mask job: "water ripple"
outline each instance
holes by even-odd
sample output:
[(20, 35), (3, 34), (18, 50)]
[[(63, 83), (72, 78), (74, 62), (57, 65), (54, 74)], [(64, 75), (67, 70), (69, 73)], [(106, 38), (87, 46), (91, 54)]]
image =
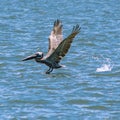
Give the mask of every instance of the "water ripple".
[[(46, 0), (42, 1), (21, 1), (15, 0), (13, 1), (5, 0), (1, 1), (0, 10), (1, 11), (0, 18), (0, 89), (0, 120), (25, 119), (36, 119), (67, 120), (81, 119), (82, 120), (118, 120), (120, 117), (120, 109), (119, 105), (120, 101), (119, 89), (120, 85), (120, 64), (119, 60), (120, 56), (119, 52), (120, 50), (120, 33), (119, 35), (120, 27), (119, 1), (94, 1), (96, 0), (89, 1), (81, 0), (71, 1), (64, 0), (62, 1), (50, 1)], [(66, 67), (59, 69), (53, 71), (50, 75), (46, 75), (45, 71), (49, 68), (44, 65), (38, 64), (34, 61), (29, 61), (23, 62), (21, 61), (25, 56), (30, 55), (38, 51), (42, 51), (46, 53), (48, 48), (48, 37), (53, 26), (53, 21), (57, 19), (61, 19), (64, 26), (63, 29), (64, 38), (66, 38), (70, 33), (74, 24), (80, 24), (81, 28), (81, 32), (74, 40), (68, 53), (60, 63), (66, 66)]]

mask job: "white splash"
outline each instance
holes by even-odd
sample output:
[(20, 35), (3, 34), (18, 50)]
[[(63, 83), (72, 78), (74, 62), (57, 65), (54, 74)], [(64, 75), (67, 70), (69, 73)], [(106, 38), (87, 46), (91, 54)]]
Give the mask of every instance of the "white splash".
[(104, 72), (111, 71), (113, 67), (113, 63), (110, 58), (106, 58), (102, 57), (101, 59), (97, 59), (101, 62), (102, 62), (100, 68), (99, 66), (96, 70), (96, 72)]
[(106, 65), (108, 64), (103, 64), (101, 67), (96, 69), (96, 72), (102, 72), (111, 71), (112, 70), (112, 66), (110, 64)]

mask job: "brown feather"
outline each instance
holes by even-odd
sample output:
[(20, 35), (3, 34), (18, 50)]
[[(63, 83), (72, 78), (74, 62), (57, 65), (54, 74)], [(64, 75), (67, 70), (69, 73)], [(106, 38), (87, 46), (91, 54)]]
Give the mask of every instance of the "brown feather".
[(60, 20), (56, 20), (54, 23), (54, 25), (53, 30), (52, 30), (50, 35), (49, 38), (49, 47), (48, 52), (45, 57), (46, 58), (50, 56), (55, 50), (62, 41), (63, 40), (62, 31), (62, 24)]
[(67, 38), (62, 41), (56, 49), (47, 59), (49, 61), (59, 63), (63, 56), (64, 57), (68, 51), (70, 47), (74, 37), (79, 33), (81, 28), (80, 29), (79, 25), (75, 25), (77, 26), (74, 26), (72, 32)]

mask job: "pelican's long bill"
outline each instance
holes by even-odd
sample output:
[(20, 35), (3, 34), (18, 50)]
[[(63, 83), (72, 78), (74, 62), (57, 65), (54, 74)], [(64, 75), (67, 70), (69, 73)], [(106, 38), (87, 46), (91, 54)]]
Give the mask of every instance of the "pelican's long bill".
[(34, 54), (32, 55), (27, 57), (22, 60), (23, 61), (30, 60), (36, 58), (36, 54)]

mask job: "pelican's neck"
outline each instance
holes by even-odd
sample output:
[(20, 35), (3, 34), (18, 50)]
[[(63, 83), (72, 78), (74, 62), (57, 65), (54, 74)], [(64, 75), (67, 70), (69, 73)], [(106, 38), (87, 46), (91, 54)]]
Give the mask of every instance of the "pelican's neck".
[(44, 59), (43, 61), (42, 58), (35, 58), (36, 63), (37, 62), (44, 63)]
[(41, 59), (39, 58), (35, 58), (36, 63), (37, 62), (41, 62)]

